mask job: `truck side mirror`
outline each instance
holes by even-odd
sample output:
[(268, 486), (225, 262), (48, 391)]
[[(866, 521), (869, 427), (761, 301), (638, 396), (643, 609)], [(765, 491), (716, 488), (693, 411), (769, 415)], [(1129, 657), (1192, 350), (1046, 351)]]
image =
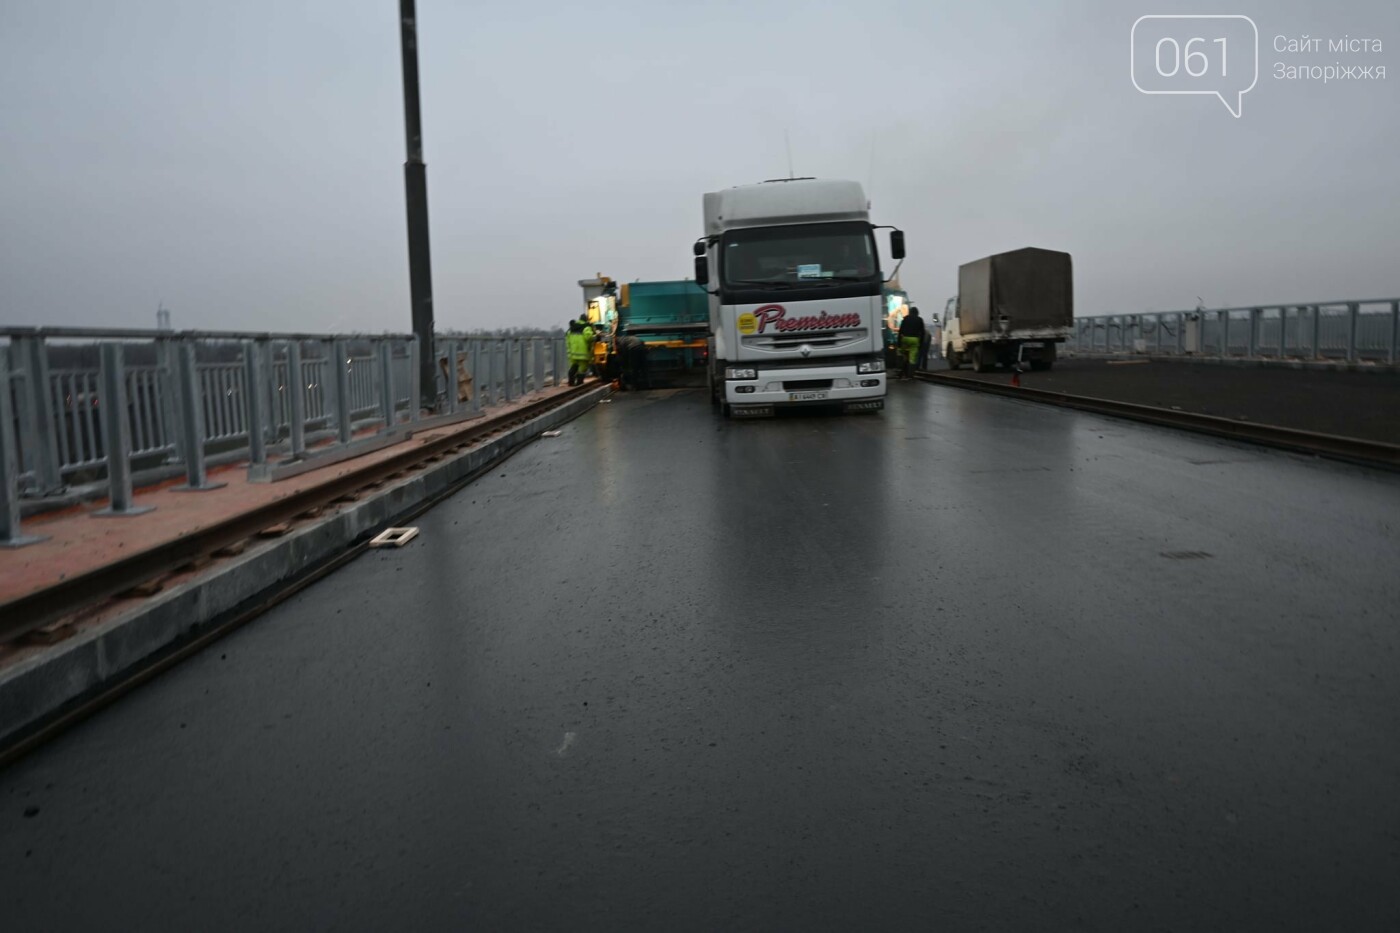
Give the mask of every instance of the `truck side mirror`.
[(891, 253), (893, 259), (898, 260), (905, 258), (905, 252), (904, 233), (900, 230), (892, 230), (890, 235)]
[(706, 255), (706, 243), (704, 239), (701, 239), (694, 242), (693, 247), (693, 255), (698, 257)]
[(707, 257), (703, 255), (697, 255), (694, 260), (694, 271), (695, 281), (701, 286), (707, 286), (709, 282), (709, 277)]

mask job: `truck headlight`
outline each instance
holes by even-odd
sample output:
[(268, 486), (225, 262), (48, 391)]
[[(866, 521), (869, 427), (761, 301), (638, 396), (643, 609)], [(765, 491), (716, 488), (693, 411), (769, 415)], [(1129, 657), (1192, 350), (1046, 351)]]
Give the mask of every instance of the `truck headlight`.
[(752, 380), (757, 378), (757, 373), (755, 368), (736, 367), (725, 367), (724, 379), (729, 380)]
[(884, 372), (886, 368), (885, 361), (881, 358), (876, 358), (858, 364), (858, 373), (860, 374)]

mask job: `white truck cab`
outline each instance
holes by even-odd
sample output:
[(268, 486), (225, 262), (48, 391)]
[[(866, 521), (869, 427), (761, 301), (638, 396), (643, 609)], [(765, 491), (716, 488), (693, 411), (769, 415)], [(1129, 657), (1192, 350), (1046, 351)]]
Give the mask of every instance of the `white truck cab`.
[[(802, 178), (777, 180), (704, 194), (705, 235), (695, 243), (695, 279), (709, 292), (709, 382), (712, 399), (726, 416), (771, 415), (779, 406), (838, 405), (845, 411), (882, 410), (886, 391), (882, 337), (883, 283), (874, 233), (865, 196), (858, 182)], [(895, 259), (903, 258), (903, 235), (897, 230), (891, 234), (891, 251)]]

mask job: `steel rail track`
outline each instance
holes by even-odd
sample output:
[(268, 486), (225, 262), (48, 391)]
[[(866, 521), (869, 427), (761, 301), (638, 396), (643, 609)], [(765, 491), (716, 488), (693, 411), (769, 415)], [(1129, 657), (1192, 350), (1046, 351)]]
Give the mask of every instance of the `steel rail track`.
[(298, 517), (322, 509), (345, 496), (377, 486), (393, 475), (407, 472), (490, 435), (518, 425), (600, 386), (594, 383), (527, 404), (503, 418), (489, 420), (420, 445), (408, 445), (387, 459), (357, 467), (346, 473), (212, 525), (184, 537), (145, 550), (0, 605), (0, 643), (12, 641), (46, 625), (186, 567), (195, 560), (245, 540), (274, 525), (296, 521)]
[(989, 382), (938, 372), (921, 371), (915, 375), (925, 382), (962, 388), (1185, 430), (1248, 443), (1375, 467), (1400, 471), (1400, 445), (1236, 420), (1221, 417), (1099, 398)]

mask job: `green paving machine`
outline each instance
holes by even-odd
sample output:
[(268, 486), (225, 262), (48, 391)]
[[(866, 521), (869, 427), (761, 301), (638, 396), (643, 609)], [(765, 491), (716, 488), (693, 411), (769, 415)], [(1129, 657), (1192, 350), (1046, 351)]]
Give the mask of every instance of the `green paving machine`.
[[(646, 366), (650, 385), (685, 386), (705, 384), (707, 360), (708, 312), (708, 294), (693, 280), (637, 282), (621, 284), (618, 291), (617, 326), (608, 336), (614, 355), (621, 358), (622, 335), (637, 338), (645, 344)], [(615, 360), (609, 367), (610, 372), (618, 372)]]

